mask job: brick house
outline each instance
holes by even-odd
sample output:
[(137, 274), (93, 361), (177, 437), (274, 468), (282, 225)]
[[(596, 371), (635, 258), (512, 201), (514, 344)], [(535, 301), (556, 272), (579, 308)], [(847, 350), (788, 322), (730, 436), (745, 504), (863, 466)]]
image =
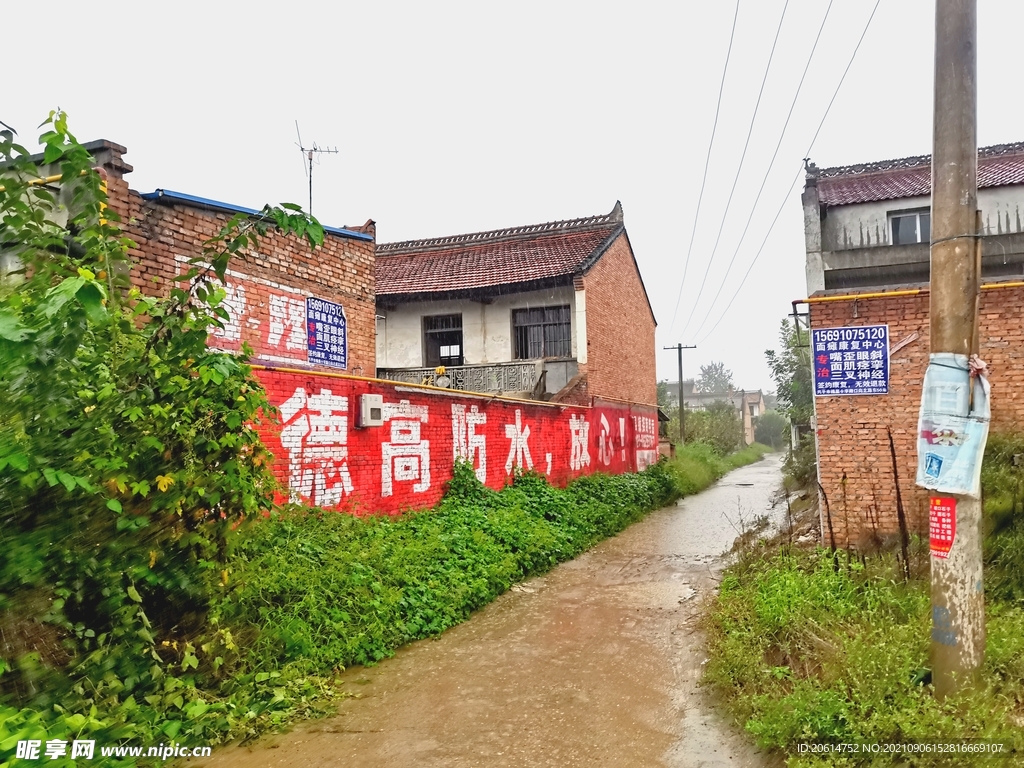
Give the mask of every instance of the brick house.
[[(815, 397), (815, 427), (822, 506), (822, 527), (827, 537), (829, 516), (837, 541), (870, 547), (897, 530), (897, 505), (903, 505), (912, 531), (928, 535), (928, 493), (915, 485), (917, 420), (923, 379), (929, 352), (930, 155), (823, 170), (809, 164), (803, 199), (806, 243), (806, 270), (810, 328), (819, 329), (882, 325), (888, 326), (888, 394)], [(981, 216), (982, 287), (979, 318), (980, 356), (990, 364), (992, 391), (992, 432), (1018, 430), (1024, 426), (1024, 398), (1019, 385), (1024, 379), (1024, 142), (980, 148), (978, 161), (979, 205)]]
[[(617, 202), (611, 213), (579, 219), (452, 236), (378, 245), (376, 270), (378, 377), (400, 381), (436, 383), (462, 390), (514, 393), (540, 400), (582, 403), (598, 398), (648, 404), (656, 403), (655, 338), (656, 323), (624, 225), (621, 205)], [(444, 378), (439, 380), (434, 369), (445, 366)]]

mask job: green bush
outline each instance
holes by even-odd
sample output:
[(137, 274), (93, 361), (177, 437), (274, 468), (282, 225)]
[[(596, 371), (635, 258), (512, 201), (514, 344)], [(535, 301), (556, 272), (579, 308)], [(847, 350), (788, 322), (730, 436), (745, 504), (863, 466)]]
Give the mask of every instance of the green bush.
[(792, 488), (804, 488), (813, 487), (817, 481), (817, 462), (815, 437), (812, 433), (803, 436), (797, 449), (789, 451), (783, 470), (788, 485)]
[(777, 451), (788, 446), (790, 441), (789, 436), (789, 421), (784, 415), (774, 410), (767, 410), (755, 421), (755, 438), (757, 442), (767, 445)]
[(701, 442), (713, 446), (720, 456), (725, 456), (740, 448), (743, 444), (743, 426), (738, 412), (730, 402), (721, 401), (710, 404), (704, 411), (686, 411), (686, 442)]
[[(1006, 749), (1024, 750), (1024, 737), (1016, 723), (1024, 696), (1024, 607), (1006, 602), (988, 606), (988, 651), (983, 686), (938, 704), (927, 681), (930, 600), (925, 582), (902, 583), (898, 563), (889, 556), (837, 566), (828, 551), (764, 554), (733, 567), (724, 576), (719, 597), (708, 619), (711, 653), (704, 679), (723, 694), (731, 710), (764, 747), (780, 750), (789, 757), (788, 765), (869, 765), (873, 757), (800, 755), (796, 745), (807, 742), (874, 743), (956, 741), (988, 738), (1006, 743)], [(948, 755), (905, 756), (907, 765), (948, 765)]]
[(434, 509), (397, 517), (354, 518), (333, 513), (312, 514), (295, 507), (254, 528), (236, 550), (234, 586), (219, 608), (219, 619), (237, 635), (254, 637), (246, 650), (265, 666), (300, 661), (316, 671), (376, 662), (411, 640), (435, 635), (458, 623), (516, 583), (571, 558), (684, 493), (677, 483), (679, 469), (662, 462), (639, 474), (583, 476), (564, 489), (552, 488), (541, 475), (524, 474), (500, 492), (481, 486), (470, 467), (459, 465), (445, 499)]

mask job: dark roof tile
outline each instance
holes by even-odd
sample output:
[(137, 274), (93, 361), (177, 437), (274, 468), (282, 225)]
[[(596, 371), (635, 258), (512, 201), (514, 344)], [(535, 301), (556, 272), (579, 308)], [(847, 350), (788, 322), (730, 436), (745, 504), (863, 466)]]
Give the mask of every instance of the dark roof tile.
[[(835, 206), (929, 195), (931, 190), (931, 154), (863, 164), (822, 169), (817, 171), (819, 202), (827, 206)], [(979, 148), (978, 183), (979, 188), (1024, 184), (1024, 142)]]
[(606, 247), (624, 229), (621, 205), (617, 203), (608, 215), (483, 232), (378, 245), (376, 252), (376, 292), (378, 296), (446, 292), (478, 289), (574, 275), (587, 269)]

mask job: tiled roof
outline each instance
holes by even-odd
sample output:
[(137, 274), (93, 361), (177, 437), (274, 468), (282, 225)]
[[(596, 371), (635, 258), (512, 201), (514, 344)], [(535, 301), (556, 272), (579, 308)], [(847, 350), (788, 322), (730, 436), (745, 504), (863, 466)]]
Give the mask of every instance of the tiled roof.
[(623, 230), (622, 206), (617, 203), (609, 214), (571, 220), (429, 239), (380, 244), (376, 248), (376, 292), (378, 296), (462, 291), (569, 276), (585, 271)]
[[(813, 170), (808, 174), (809, 178), (816, 172), (819, 202), (827, 207), (927, 195), (931, 192), (931, 155), (917, 156), (857, 165)], [(1024, 141), (979, 148), (978, 183), (979, 188), (1024, 184)]]

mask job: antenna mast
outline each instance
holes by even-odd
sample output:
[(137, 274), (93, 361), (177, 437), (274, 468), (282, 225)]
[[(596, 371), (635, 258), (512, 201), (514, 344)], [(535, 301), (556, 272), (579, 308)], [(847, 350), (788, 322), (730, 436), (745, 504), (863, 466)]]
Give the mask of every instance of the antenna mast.
[(314, 158), (316, 158), (316, 164), (319, 164), (319, 159), (322, 154), (339, 154), (338, 148), (324, 148), (320, 147), (314, 142), (311, 147), (305, 147), (302, 142), (297, 119), (295, 122), (298, 140), (297, 144), (304, 157), (303, 168), (308, 180), (309, 192), (309, 200), (308, 213), (312, 215), (313, 174)]

